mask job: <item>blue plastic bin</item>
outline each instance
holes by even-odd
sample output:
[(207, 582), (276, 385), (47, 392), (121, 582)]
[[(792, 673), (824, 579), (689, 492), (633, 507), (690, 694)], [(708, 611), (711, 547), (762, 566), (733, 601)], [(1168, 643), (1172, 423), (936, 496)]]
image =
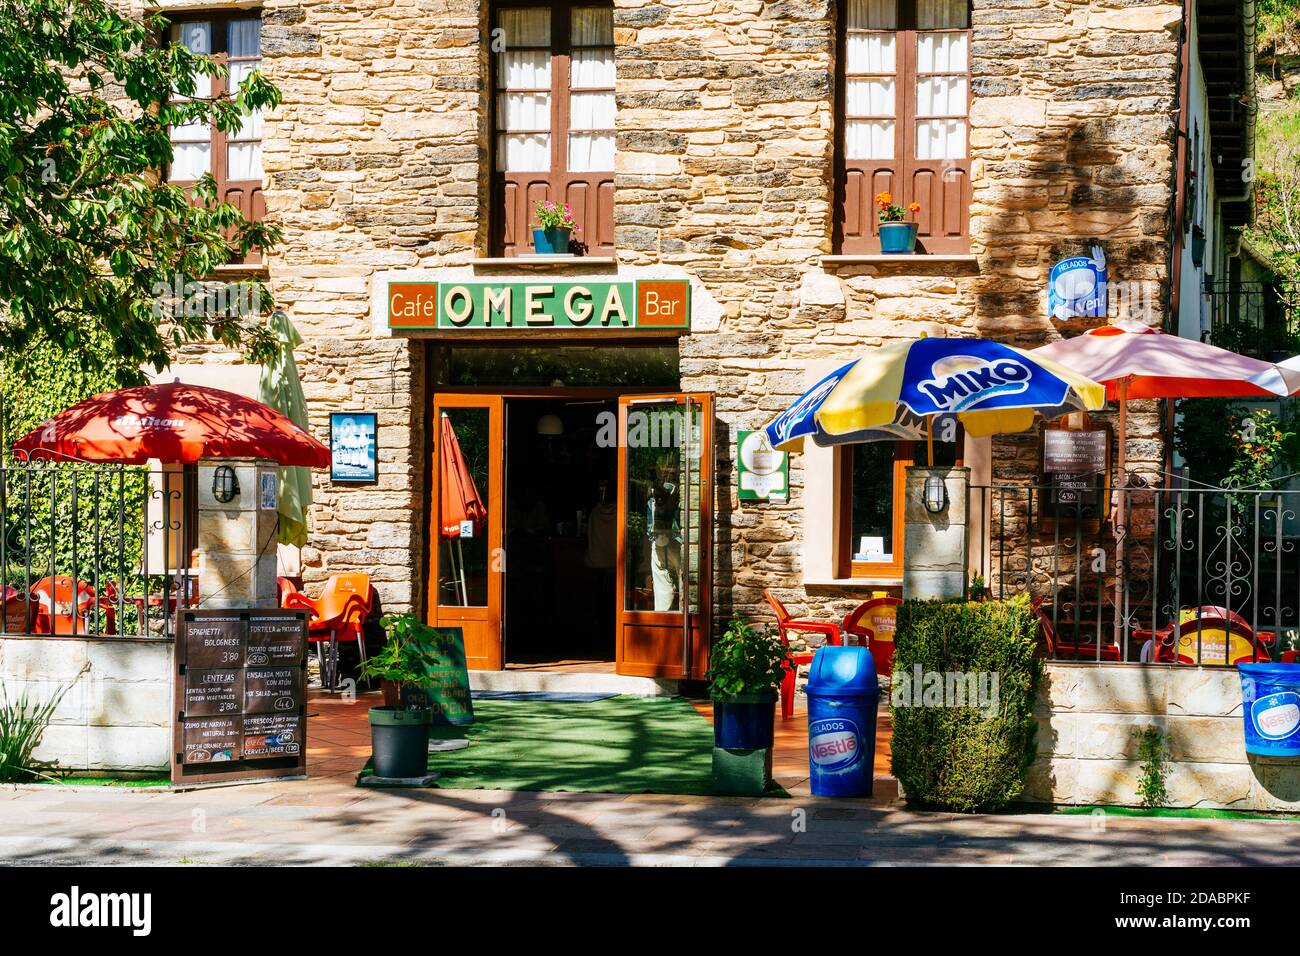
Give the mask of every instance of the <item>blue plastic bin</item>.
[(1246, 751), (1251, 754), (1280, 757), (1300, 757), (1300, 666), (1293, 664), (1263, 663), (1239, 664), (1243, 698), (1243, 713)]
[(816, 652), (807, 684), (810, 775), (812, 795), (838, 797), (870, 796), (872, 792), (876, 723), (879, 688), (874, 662), (867, 648), (858, 646), (824, 646)]

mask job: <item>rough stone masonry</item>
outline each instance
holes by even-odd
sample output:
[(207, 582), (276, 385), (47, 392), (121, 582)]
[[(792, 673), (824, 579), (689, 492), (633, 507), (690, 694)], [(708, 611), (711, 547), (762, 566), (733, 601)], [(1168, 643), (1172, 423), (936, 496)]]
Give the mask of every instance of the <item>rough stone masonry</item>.
[[(615, 0), (617, 83), (616, 242), (621, 269), (676, 264), (697, 278), (723, 308), (719, 327), (680, 339), (682, 387), (716, 393), (718, 416), (715, 609), (760, 613), (762, 588), (775, 585), (796, 614), (843, 615), (864, 589), (802, 586), (802, 461), (792, 457), (790, 503), (743, 509), (735, 499), (731, 448), (736, 430), (760, 426), (801, 391), (808, 362), (852, 356), (888, 340), (918, 335), (980, 335), (1030, 347), (1081, 326), (1052, 324), (1043, 301), (1047, 269), (1057, 259), (1099, 242), (1116, 276), (1167, 284), (1179, 5), (1128, 0), (973, 0), (970, 141), (972, 165), (971, 260), (823, 265), (833, 250), (836, 33), (834, 4), (820, 0), (709, 0), (689, 3)], [(375, 270), (452, 265), (488, 254), (489, 151), (488, 4), (465, 0), (264, 0), (263, 69), (284, 93), (284, 104), (264, 125), (267, 214), (284, 228), (284, 243), (264, 267), (273, 293), (308, 341), (298, 352), (314, 432), (324, 438), (331, 410), (377, 410), (381, 453), (378, 485), (348, 489), (319, 476), (305, 571), (309, 584), (336, 570), (371, 572), (386, 609), (418, 608), (424, 599), (425, 361), (422, 341), (371, 337), (369, 286)], [(1140, 474), (1157, 468), (1162, 454), (1155, 403), (1136, 403), (1130, 417), (1129, 457)], [(1007, 439), (994, 457), (998, 479), (1028, 480), (1035, 469), (1035, 438)], [(205, 347), (186, 350), (183, 362), (239, 361)], [(163, 1), (163, 9), (224, 8), (242, 4)], [(1149, 322), (1164, 322), (1159, 301)]]

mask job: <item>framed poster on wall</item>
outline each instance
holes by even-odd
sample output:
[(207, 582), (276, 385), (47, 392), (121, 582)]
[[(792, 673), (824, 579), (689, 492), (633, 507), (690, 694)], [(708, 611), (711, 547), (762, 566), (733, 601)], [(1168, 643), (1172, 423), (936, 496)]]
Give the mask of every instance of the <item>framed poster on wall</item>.
[(335, 482), (362, 483), (377, 481), (377, 417), (375, 413), (357, 412), (337, 412), (330, 415), (330, 439), (329, 443), (331, 460), (330, 479)]

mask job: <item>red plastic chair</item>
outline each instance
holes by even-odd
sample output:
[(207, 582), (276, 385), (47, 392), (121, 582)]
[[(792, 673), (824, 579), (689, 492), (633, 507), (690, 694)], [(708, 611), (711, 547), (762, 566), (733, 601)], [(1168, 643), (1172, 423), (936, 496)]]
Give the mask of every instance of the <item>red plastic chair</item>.
[[(786, 631), (822, 634), (830, 645), (840, 645), (842, 641), (838, 625), (828, 622), (793, 619), (781, 602), (770, 589), (765, 589), (764, 595), (776, 614), (778, 631), (783, 642), (787, 648), (791, 645)], [(812, 663), (814, 652), (794, 652), (790, 656), (791, 663), (781, 684), (781, 710), (783, 719), (789, 719), (793, 716), (797, 665)]]
[[(281, 606), (287, 608), (303, 608), (309, 612), (308, 641), (316, 645), (323, 685), (332, 691), (337, 685), (337, 647), (339, 639), (356, 639), (361, 662), (365, 661), (364, 623), (372, 608), (372, 593), (369, 576), (361, 573), (334, 574), (328, 579), (319, 599), (314, 600), (296, 589), (284, 594)], [(327, 662), (323, 645), (329, 641), (329, 658)]]
[(89, 629), (91, 609), (97, 602), (96, 592), (87, 582), (65, 575), (41, 578), (30, 590), (35, 606), (32, 624), (32, 632), (38, 634), (91, 634)]
[[(1042, 633), (1048, 649), (1048, 656), (1054, 658), (1069, 658), (1081, 660), (1098, 660), (1097, 643), (1091, 642), (1062, 640), (1056, 633), (1049, 616), (1043, 611), (1041, 598), (1035, 598), (1032, 603), (1033, 609), (1039, 620)], [(1120, 648), (1113, 643), (1103, 642), (1100, 647), (1100, 661), (1116, 662), (1121, 660)], [(1161, 660), (1159, 655), (1162, 644), (1157, 644), (1157, 660)]]
[(893, 596), (884, 596), (873, 598), (861, 604), (845, 617), (842, 626), (843, 633), (857, 636), (864, 639), (874, 661), (878, 675), (885, 676), (892, 674), (892, 662), (895, 647), (892, 630), (888, 631), (882, 627), (873, 627), (863, 623), (864, 618), (871, 621), (872, 613), (886, 607), (896, 608), (902, 603), (901, 598)]
[(3, 620), (5, 633), (21, 634), (30, 632), (29, 607), (29, 602), (18, 589), (11, 586), (5, 585), (3, 591)]

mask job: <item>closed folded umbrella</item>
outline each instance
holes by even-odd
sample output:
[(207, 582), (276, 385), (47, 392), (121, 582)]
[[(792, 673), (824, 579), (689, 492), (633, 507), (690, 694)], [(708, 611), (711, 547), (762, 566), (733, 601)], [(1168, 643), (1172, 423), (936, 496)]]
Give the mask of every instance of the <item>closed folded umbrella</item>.
[(468, 603), (461, 539), (463, 535), (463, 525), (468, 521), (473, 528), (487, 518), (487, 510), (470, 471), (450, 418), (444, 412), (440, 418), (439, 459), (439, 532), (442, 537), (456, 540), (460, 566), (458, 571), (453, 569), (458, 578), (463, 602)]
[[(294, 355), (294, 349), (303, 343), (302, 337), (284, 313), (277, 310), (271, 317), (269, 325), (279, 344), (278, 349), (263, 366), (259, 381), (258, 396), (261, 401), (280, 412), (305, 431), (308, 427), (305, 399)], [(308, 469), (300, 466), (280, 467), (278, 503), (279, 526), (278, 539), (280, 543), (297, 547), (304, 545), (307, 539), (307, 513), (312, 497), (311, 475)]]

